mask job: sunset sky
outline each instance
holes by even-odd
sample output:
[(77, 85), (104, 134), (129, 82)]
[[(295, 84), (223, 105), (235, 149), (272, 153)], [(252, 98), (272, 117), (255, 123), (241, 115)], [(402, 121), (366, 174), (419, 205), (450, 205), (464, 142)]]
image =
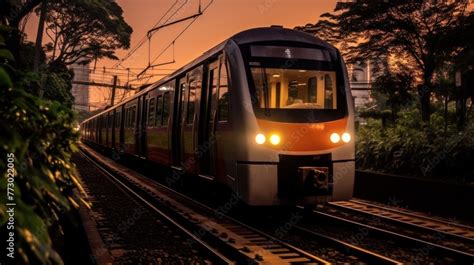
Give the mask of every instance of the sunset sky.
[[(316, 22), (321, 14), (333, 11), (337, 1), (331, 0), (214, 0), (207, 10), (188, 29), (175, 43), (175, 63), (159, 67), (167, 70), (156, 70), (152, 73), (170, 73), (172, 69), (177, 69), (232, 35), (246, 29), (274, 25), (281, 25), (288, 28)], [(171, 21), (189, 16), (196, 13), (198, 9), (199, 0), (117, 0), (124, 11), (125, 20), (133, 29), (131, 48), (135, 46), (158, 21), (173, 4), (177, 2), (172, 11), (162, 20), (161, 24), (167, 19)], [(189, 20), (163, 29), (153, 35), (151, 43), (151, 61), (192, 21)], [(148, 65), (148, 41), (129, 58), (123, 62), (120, 69), (131, 67), (135, 74)], [(34, 40), (36, 36), (37, 18), (31, 18), (28, 23), (26, 31), (30, 40)], [(155, 63), (168, 62), (172, 60), (172, 50), (170, 47)], [(103, 67), (111, 67), (115, 65), (115, 61), (102, 60), (97, 63), (97, 69)], [(120, 49), (117, 53), (119, 58), (123, 58), (128, 52)], [(212, 0), (200, 0), (203, 10)], [(177, 10), (179, 6), (183, 6), (172, 18), (168, 17)], [(109, 80), (111, 76), (105, 76), (103, 80)], [(118, 77), (123, 83), (123, 75)], [(136, 76), (132, 74), (130, 80)], [(153, 81), (161, 77), (156, 76)], [(46, 36), (44, 42), (48, 41)]]

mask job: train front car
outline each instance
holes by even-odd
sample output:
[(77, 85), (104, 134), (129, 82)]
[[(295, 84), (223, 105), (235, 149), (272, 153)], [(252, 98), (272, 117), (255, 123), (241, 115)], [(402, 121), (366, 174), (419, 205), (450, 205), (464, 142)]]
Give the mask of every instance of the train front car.
[(235, 175), (230, 186), (239, 193), (243, 200), (250, 205), (313, 204), (320, 202), (351, 199), (353, 190), (355, 168), (354, 151), (354, 110), (345, 65), (338, 50), (327, 43), (308, 34), (292, 30), (279, 28), (264, 28), (245, 31), (232, 37), (225, 50), (230, 67), (230, 75), (233, 89), (232, 100), (235, 137), (230, 152), (236, 167)]

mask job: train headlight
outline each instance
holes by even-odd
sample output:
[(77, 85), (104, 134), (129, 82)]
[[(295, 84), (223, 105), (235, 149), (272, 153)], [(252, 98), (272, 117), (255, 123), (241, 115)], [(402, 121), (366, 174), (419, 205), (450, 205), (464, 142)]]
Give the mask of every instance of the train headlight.
[(335, 133), (333, 133), (330, 135), (330, 139), (332, 143), (337, 143), (340, 141), (340, 137), (339, 134)]
[(262, 134), (257, 134), (255, 138), (256, 143), (262, 145), (260, 144), (264, 144), (266, 140), (265, 136)]
[(343, 133), (342, 136), (342, 138), (343, 142), (347, 143), (350, 142), (351, 138), (351, 135), (350, 134), (346, 132), (347, 133)]
[(275, 134), (273, 134), (272, 136), (271, 134), (270, 140), (269, 138), (271, 144), (276, 145), (278, 145), (279, 144), (281, 140), (279, 135)]

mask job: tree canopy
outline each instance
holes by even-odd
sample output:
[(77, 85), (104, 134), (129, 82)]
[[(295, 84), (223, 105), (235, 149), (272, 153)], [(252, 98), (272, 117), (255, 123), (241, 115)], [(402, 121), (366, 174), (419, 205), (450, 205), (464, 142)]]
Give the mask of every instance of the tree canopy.
[(312, 33), (335, 44), (339, 44), (344, 56), (349, 62), (363, 59), (373, 59), (382, 60), (387, 59), (391, 55), (395, 55), (400, 59), (411, 65), (423, 82), (419, 92), (422, 108), (422, 116), (425, 121), (429, 120), (429, 103), (434, 73), (444, 64), (451, 61), (462, 53), (467, 53), (474, 41), (474, 13), (468, 10), (469, 0), (451, 1), (439, 1), (417, 0), (410, 1), (398, 0), (383, 1), (377, 0), (360, 0), (352, 2), (339, 2), (333, 13), (322, 14), (322, 19), (314, 25), (308, 25), (297, 29)]
[(46, 23), (47, 23), (46, 32), (51, 41), (47, 46), (51, 54), (51, 64), (57, 64), (59, 63), (67, 65), (75, 63), (85, 64), (97, 59), (105, 58), (116, 59), (115, 50), (121, 48), (128, 49), (130, 45), (130, 37), (133, 29), (126, 23), (123, 17), (123, 11), (119, 5), (113, 0), (97, 0), (93, 1), (87, 0), (70, 1), (62, 0), (56, 0), (49, 2)]
[(18, 27), (22, 19), (32, 11), (37, 6), (43, 1), (41, 0), (8, 0), (0, 2), (0, 24), (7, 25), (14, 28)]

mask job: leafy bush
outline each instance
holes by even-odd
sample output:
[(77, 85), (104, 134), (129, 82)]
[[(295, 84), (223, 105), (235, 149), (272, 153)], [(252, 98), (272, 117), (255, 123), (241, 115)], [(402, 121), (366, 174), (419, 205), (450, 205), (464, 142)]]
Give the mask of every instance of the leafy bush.
[(2, 204), (0, 204), (0, 228), (2, 235), (2, 241), (5, 234), (7, 220), (5, 198), (7, 183), (7, 154), (13, 153), (15, 158), (15, 242), (15, 262), (22, 264), (62, 264), (61, 258), (52, 246), (50, 233), (61, 232), (60, 219), (71, 209), (71, 205), (77, 206), (79, 198), (73, 196), (72, 188), (79, 185), (75, 175), (75, 170), (70, 160), (78, 135), (74, 127), (74, 115), (71, 109), (56, 101), (44, 100), (32, 94), (31, 88), (25, 86), (39, 83), (34, 74), (22, 75), (20, 71), (14, 69), (11, 65), (13, 59), (11, 53), (4, 48), (4, 39), (0, 33), (0, 111), (2, 118), (0, 125), (0, 148), (1, 152), (0, 167), (2, 174), (0, 181), (0, 192), (2, 196)]
[(447, 177), (451, 180), (470, 182), (474, 181), (474, 164), (467, 161), (474, 161), (474, 123), (471, 121), (468, 127), (463, 132), (458, 132), (455, 125), (448, 126), (446, 135), (444, 129), (444, 118), (440, 112), (433, 113), (429, 126), (421, 122), (419, 111), (415, 107), (400, 112), (396, 123), (386, 127), (382, 127), (382, 121), (375, 119), (367, 118), (367, 125), (360, 127), (357, 137), (356, 150), (357, 164), (358, 168), (404, 175), (412, 175), (440, 179)]

